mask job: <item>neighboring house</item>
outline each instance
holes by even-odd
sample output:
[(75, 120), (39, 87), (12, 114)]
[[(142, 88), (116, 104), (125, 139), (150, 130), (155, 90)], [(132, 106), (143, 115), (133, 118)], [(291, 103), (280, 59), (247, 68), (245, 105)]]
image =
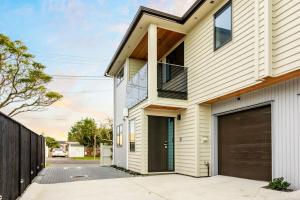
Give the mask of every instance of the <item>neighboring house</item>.
[(65, 154), (67, 151), (67, 145), (68, 147), (67, 141), (57, 141), (60, 147), (58, 148), (61, 148), (64, 152)]
[(114, 77), (114, 164), (142, 174), (149, 174), (163, 172), (173, 172), (197, 177), (223, 175), (266, 181), (282, 176), (292, 184), (292, 188), (300, 188), (300, 43), (300, 5), (298, 1), (278, 0), (214, 0), (210, 1), (198, 0), (181, 18), (148, 8), (141, 7), (128, 30), (106, 71), (106, 75)]
[(84, 157), (85, 153), (85, 148), (84, 146), (79, 144), (79, 142), (65, 142), (67, 143), (67, 147), (68, 157)]

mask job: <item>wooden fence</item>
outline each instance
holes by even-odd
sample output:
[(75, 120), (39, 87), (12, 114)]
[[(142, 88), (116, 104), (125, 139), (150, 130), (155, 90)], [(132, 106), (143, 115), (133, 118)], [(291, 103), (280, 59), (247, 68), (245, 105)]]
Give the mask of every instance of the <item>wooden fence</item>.
[(37, 134), (28, 129), (21, 124), (11, 118), (0, 112), (0, 200), (14, 200), (18, 198), (24, 191), (38, 173), (44, 168), (45, 164), (45, 142), (44, 137)]

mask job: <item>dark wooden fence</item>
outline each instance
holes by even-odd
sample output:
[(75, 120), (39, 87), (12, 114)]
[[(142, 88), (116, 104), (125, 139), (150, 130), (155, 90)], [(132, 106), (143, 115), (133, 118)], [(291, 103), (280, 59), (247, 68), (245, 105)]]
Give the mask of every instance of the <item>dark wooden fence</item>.
[(45, 142), (44, 137), (37, 134), (28, 129), (21, 124), (0, 112), (0, 200), (14, 200), (21, 195), (37, 174), (44, 168), (45, 164)]

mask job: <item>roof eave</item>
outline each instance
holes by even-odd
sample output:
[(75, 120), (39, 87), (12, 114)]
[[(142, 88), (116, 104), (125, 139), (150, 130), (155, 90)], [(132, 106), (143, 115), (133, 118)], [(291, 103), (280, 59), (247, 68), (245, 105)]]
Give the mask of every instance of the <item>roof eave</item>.
[(200, 8), (206, 0), (197, 0), (183, 16), (181, 17), (173, 15), (163, 12), (149, 8), (142, 6), (140, 7), (135, 16), (133, 20), (123, 38), (107, 68), (104, 75), (108, 77), (111, 69), (112, 67), (115, 63), (124, 46), (134, 30), (136, 26), (139, 22), (143, 15), (144, 14), (152, 15), (160, 18), (165, 19), (172, 21), (176, 23), (183, 24), (196, 12), (196, 10)]

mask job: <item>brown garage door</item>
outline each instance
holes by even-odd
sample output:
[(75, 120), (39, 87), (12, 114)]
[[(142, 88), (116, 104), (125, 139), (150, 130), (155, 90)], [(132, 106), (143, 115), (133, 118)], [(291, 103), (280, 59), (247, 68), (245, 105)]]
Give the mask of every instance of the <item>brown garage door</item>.
[(271, 180), (271, 130), (271, 106), (261, 107), (225, 115), (219, 117), (218, 122), (218, 166), (219, 174), (229, 176), (258, 180), (262, 180), (267, 181)]

